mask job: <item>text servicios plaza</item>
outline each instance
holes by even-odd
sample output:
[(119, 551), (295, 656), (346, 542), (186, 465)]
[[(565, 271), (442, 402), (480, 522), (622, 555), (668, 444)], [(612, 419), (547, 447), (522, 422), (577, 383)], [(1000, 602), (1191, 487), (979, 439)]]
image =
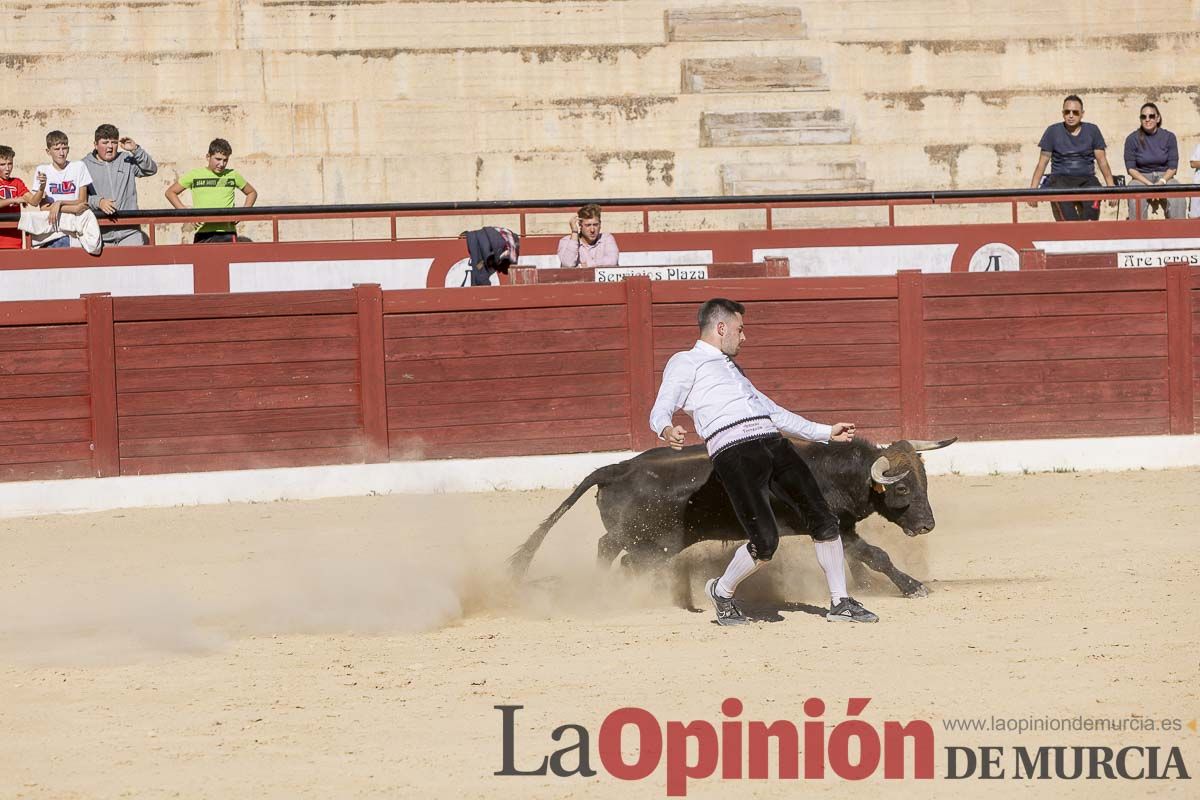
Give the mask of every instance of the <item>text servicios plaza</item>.
[(834, 724), (825, 718), (827, 703), (813, 696), (802, 703), (804, 721), (743, 719), (744, 705), (737, 697), (722, 701), (719, 720), (661, 721), (648, 709), (626, 706), (609, 712), (601, 722), (593, 753), (591, 732), (582, 724), (562, 723), (549, 732), (549, 743), (517, 743), (517, 716), (523, 705), (495, 705), (501, 728), (501, 768), (492, 774), (505, 777), (554, 776), (562, 779), (597, 776), (594, 762), (613, 779), (644, 782), (664, 766), (666, 796), (686, 797), (689, 781), (718, 778), (722, 780), (864, 780), (881, 772), (885, 780), (981, 779), (1052, 780), (1191, 780), (1181, 750), (1176, 744), (1133, 745), (1114, 747), (1089, 745), (1021, 746), (945, 746), (945, 772), (935, 775), (935, 727), (925, 720), (871, 722), (861, 718), (872, 698), (848, 698), (845, 705), (846, 718)]

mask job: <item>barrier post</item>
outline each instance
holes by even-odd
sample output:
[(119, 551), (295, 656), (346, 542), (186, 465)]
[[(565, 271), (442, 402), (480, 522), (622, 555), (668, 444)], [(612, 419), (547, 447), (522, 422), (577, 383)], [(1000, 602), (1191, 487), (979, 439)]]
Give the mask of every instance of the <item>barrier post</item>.
[(902, 270), (897, 272), (898, 323), (899, 329), (900, 409), (901, 436), (910, 439), (928, 439), (927, 428), (924, 360), (925, 356), (923, 314), (924, 297), (922, 272), (918, 270)]
[(1174, 434), (1195, 434), (1194, 406), (1193, 327), (1191, 277), (1193, 268), (1185, 263), (1166, 264), (1168, 388), (1169, 410), (1169, 433)]
[(360, 400), (364, 431), (364, 458), (367, 463), (382, 463), (390, 460), (388, 432), (382, 291), (380, 284), (354, 284), (359, 345)]
[(627, 309), (628, 351), (628, 383), (630, 395), (630, 443), (634, 450), (645, 450), (654, 446), (657, 440), (649, 429), (648, 420), (653, 403), (655, 391), (653, 368), (653, 335), (651, 281), (647, 276), (631, 276), (625, 281)]
[(91, 400), (92, 446), (92, 466), (96, 478), (120, 475), (116, 380), (114, 321), (112, 296), (108, 293), (82, 294), (81, 299), (85, 300), (89, 391)]

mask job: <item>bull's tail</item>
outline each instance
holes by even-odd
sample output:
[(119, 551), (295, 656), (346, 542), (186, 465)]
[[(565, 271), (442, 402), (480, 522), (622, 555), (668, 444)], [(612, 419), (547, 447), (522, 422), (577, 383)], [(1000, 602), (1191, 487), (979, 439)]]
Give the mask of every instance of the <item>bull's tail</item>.
[(514, 580), (519, 580), (524, 576), (538, 549), (551, 529), (568, 510), (593, 486), (602, 486), (616, 477), (624, 470), (624, 463), (598, 468), (585, 478), (574, 490), (539, 526), (524, 543), (511, 554), (507, 561), (510, 573)]

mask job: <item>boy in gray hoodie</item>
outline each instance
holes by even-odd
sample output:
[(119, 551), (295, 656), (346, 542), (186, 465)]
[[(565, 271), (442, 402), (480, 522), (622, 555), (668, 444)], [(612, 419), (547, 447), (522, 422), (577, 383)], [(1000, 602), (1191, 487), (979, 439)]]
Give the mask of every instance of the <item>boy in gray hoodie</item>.
[[(150, 155), (130, 137), (121, 137), (117, 128), (110, 124), (102, 124), (95, 130), (95, 149), (82, 159), (93, 181), (88, 199), (89, 205), (97, 217), (117, 218), (120, 211), (139, 210), (135, 179), (156, 174), (157, 165)], [(149, 240), (138, 225), (104, 227), (102, 237), (105, 245), (145, 245)]]

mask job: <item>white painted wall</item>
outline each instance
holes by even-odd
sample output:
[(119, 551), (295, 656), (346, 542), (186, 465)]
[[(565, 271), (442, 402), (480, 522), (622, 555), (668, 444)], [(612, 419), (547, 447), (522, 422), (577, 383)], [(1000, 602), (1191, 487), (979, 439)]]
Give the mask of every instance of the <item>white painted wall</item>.
[[(372, 465), (348, 465), (9, 483), (0, 484), (0, 517), (95, 511), (119, 508), (314, 499), (328, 497), (400, 493), (413, 494), (573, 488), (595, 468), (634, 456), (632, 452), (401, 462)], [(1200, 436), (1148, 436), (1132, 437), (961, 443), (925, 454), (928, 473), (977, 475), (1061, 470), (1106, 471), (1200, 467)]]

